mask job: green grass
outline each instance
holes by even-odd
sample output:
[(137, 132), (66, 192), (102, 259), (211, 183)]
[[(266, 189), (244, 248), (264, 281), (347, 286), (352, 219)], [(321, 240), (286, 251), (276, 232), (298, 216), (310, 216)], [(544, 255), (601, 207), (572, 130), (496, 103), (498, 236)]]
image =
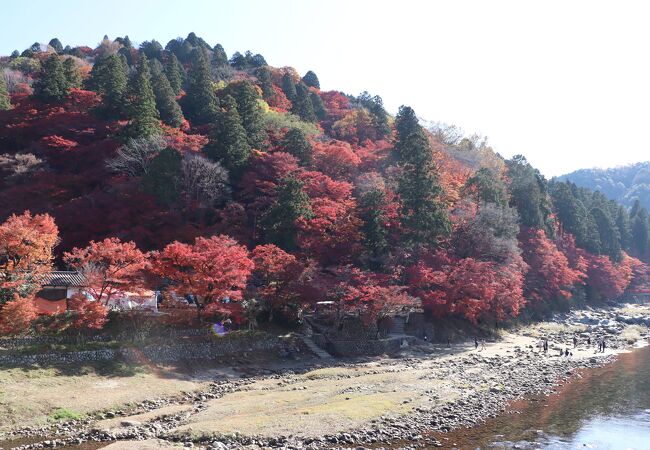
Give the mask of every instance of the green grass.
[(50, 414), (49, 418), (54, 421), (66, 421), (82, 419), (83, 415), (66, 408), (57, 408)]

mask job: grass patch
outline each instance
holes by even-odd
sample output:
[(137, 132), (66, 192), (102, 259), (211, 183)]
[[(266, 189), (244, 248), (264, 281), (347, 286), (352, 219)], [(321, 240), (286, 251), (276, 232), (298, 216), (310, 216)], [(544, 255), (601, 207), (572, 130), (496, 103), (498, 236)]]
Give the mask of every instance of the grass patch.
[(535, 331), (538, 336), (545, 334), (558, 334), (562, 333), (569, 334), (586, 332), (588, 328), (587, 325), (583, 324), (570, 325), (554, 322), (543, 322), (538, 324)]
[(304, 374), (304, 378), (311, 380), (318, 380), (322, 379), (335, 378), (341, 376), (345, 374), (345, 370), (340, 368), (325, 368), (323, 369), (319, 369), (308, 372)]
[(623, 339), (629, 344), (633, 344), (640, 339), (641, 339), (642, 335), (646, 334), (648, 332), (648, 328), (644, 326), (640, 325), (628, 325), (622, 332), (620, 336), (622, 340)]
[(54, 421), (66, 421), (82, 419), (83, 415), (66, 408), (57, 408), (50, 414), (49, 418)]

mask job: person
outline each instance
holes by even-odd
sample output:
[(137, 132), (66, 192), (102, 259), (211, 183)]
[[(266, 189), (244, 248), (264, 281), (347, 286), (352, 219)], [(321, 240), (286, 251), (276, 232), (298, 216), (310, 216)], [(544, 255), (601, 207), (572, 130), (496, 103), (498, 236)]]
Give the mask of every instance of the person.
[(424, 341), (426, 342), (428, 341), (428, 337), (426, 333), (425, 332), (423, 339), (424, 337)]
[(569, 349), (567, 348), (565, 348), (565, 357), (568, 357), (569, 355)]
[(543, 344), (543, 349), (545, 354), (548, 353), (548, 341), (545, 337)]
[(578, 340), (576, 336), (574, 334), (573, 339), (573, 343), (575, 349), (577, 346)]
[(474, 336), (474, 339), (475, 349), (478, 349), (478, 344), (479, 346), (478, 340), (476, 336)]
[(563, 356), (563, 352), (564, 353), (562, 349), (560, 347), (559, 351), (559, 355), (560, 357)]
[(599, 339), (597, 342), (598, 348), (597, 352), (601, 352), (602, 345), (602, 341)]
[(604, 354), (606, 347), (605, 339), (603, 339), (602, 342), (602, 351)]
[(587, 345), (590, 346), (591, 344), (591, 339), (589, 335), (587, 338)]
[(447, 347), (450, 348), (451, 346), (450, 339), (448, 336), (447, 341)]
[(482, 339), (481, 342), (481, 350), (484, 350), (485, 348), (485, 339)]

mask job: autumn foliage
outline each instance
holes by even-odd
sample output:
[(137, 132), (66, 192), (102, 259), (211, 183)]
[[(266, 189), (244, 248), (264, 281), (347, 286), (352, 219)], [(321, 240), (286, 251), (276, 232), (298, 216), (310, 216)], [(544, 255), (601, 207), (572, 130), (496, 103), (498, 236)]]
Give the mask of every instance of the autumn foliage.
[[(72, 51), (80, 73), (63, 83), (59, 73), (47, 74), (35, 70), (55, 55), (35, 50), (20, 70), (12, 70), (11, 108), (0, 112), (0, 283), (0, 325), (2, 333), (22, 333), (35, 328), (32, 295), (39, 289), (44, 275), (55, 268), (77, 270), (87, 279), (83, 294), (70, 299), (66, 314), (36, 321), (44, 331), (94, 331), (106, 325), (106, 306), (117, 293), (163, 290), (170, 323), (187, 324), (208, 318), (255, 322), (256, 315), (298, 317), (322, 300), (336, 304), (340, 315), (354, 315), (369, 323), (391, 315), (421, 309), (434, 318), (460, 317), (473, 323), (502, 321), (526, 311), (533, 313), (567, 305), (575, 295), (594, 301), (621, 297), (631, 285), (647, 285), (647, 266), (640, 260), (650, 254), (650, 228), (646, 210), (627, 211), (600, 195), (544, 179), (521, 155), (505, 160), (477, 136), (462, 136), (457, 128), (438, 125), (425, 128), (411, 108), (403, 106), (394, 117), (385, 110), (381, 98), (365, 92), (357, 96), (322, 90), (314, 72), (303, 78), (292, 67), (271, 68), (261, 55), (241, 54), (231, 59), (193, 34), (162, 47), (147, 71), (143, 50), (124, 45), (124, 39), (104, 40), (97, 48), (77, 47)], [(138, 170), (117, 170), (113, 162), (129, 137), (147, 141), (127, 158)], [(47, 80), (55, 80), (61, 97), (52, 102), (37, 96)], [(136, 123), (146, 124), (138, 137)]]

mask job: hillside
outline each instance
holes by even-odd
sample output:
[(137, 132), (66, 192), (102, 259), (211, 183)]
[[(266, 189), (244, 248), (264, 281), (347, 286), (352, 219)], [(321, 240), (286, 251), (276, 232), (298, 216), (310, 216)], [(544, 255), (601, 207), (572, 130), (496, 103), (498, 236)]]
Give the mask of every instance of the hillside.
[[(319, 300), (337, 303), (337, 321), (343, 312), (374, 322), (397, 312), (421, 308), (435, 317), (459, 316), (472, 322), (506, 320), (522, 313), (537, 314), (568, 307), (571, 301), (596, 301), (620, 297), (629, 287), (645, 280), (650, 221), (644, 207), (631, 212), (597, 193), (565, 183), (548, 181), (520, 155), (505, 161), (484, 142), (455, 135), (451, 130), (423, 128), (412, 108), (403, 105), (394, 116), (385, 110), (381, 97), (366, 92), (356, 95), (321, 90), (317, 74), (270, 66), (262, 55), (236, 52), (230, 58), (220, 44), (212, 45), (192, 33), (163, 45), (154, 40), (135, 46), (128, 38), (104, 39), (98, 47), (65, 47), (56, 39), (0, 59), (2, 71), (0, 125), (0, 236), (1, 316), (20, 312), (34, 291), (35, 275), (56, 266), (86, 272), (96, 299), (105, 299), (118, 290), (161, 289), (194, 297), (200, 312), (239, 323), (263, 318), (292, 322)], [(75, 306), (86, 312), (87, 302), (80, 298)]]
[(599, 191), (609, 198), (616, 201), (629, 208), (633, 206), (635, 201), (639, 200), (642, 206), (646, 208), (650, 208), (650, 162), (641, 162), (635, 164), (605, 169), (581, 169), (557, 178), (560, 180), (567, 180), (572, 182), (579, 186)]

